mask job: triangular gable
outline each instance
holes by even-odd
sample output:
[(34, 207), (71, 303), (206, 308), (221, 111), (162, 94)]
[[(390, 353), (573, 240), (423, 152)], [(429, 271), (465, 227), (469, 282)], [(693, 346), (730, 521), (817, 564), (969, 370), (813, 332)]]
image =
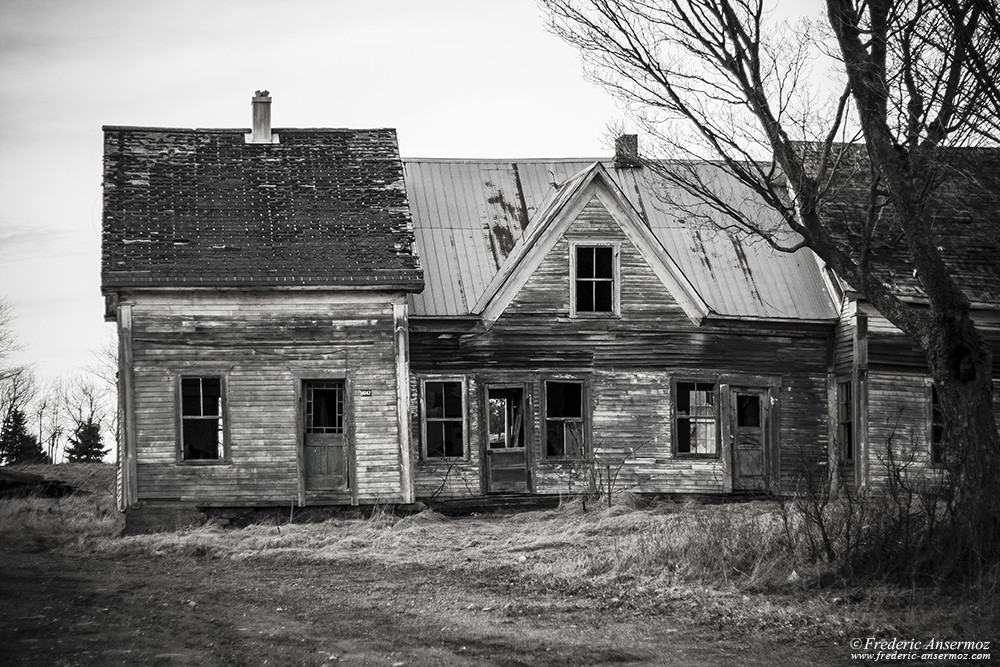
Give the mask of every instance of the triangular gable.
[(525, 236), (515, 245), (506, 261), (473, 308), (473, 313), (481, 315), (487, 328), (493, 325), (591, 200), (596, 196), (622, 230), (627, 238), (638, 250), (693, 323), (698, 324), (710, 313), (710, 308), (647, 226), (640, 215), (600, 162), (596, 162), (559, 186), (540, 208), (538, 216)]

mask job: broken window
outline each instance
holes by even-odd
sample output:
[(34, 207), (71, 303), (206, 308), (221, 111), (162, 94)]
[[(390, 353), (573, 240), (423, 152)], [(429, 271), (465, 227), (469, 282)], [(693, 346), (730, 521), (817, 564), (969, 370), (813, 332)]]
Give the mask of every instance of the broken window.
[(585, 458), (586, 454), (584, 425), (583, 382), (545, 381), (545, 423), (546, 457)]
[(575, 245), (574, 282), (575, 287), (573, 309), (576, 314), (592, 313), (605, 314), (612, 314), (616, 311), (615, 302), (616, 247), (612, 246), (595, 246)]
[[(678, 455), (695, 456), (717, 456), (718, 452), (718, 415), (716, 407), (716, 384), (711, 382), (684, 381), (675, 383), (675, 397), (676, 451)], [(750, 419), (746, 413), (745, 418)]]
[(334, 381), (313, 381), (306, 383), (306, 408), (305, 429), (307, 433), (342, 434), (344, 429), (344, 381), (339, 379)]
[(940, 464), (944, 463), (944, 417), (938, 394), (934, 385), (930, 386), (930, 455), (932, 464)]
[(459, 381), (424, 381), (423, 427), (426, 458), (456, 458), (465, 456), (464, 435), (464, 414), (463, 383)]
[(736, 404), (736, 415), (737, 427), (758, 428), (761, 426), (761, 396), (758, 394), (748, 394), (736, 393), (734, 397)]
[(218, 377), (182, 377), (181, 382), (181, 436), (180, 451), (182, 460), (220, 460), (225, 458), (222, 379)]
[(488, 395), (487, 406), (488, 411), (489, 445), (491, 449), (524, 448), (524, 426), (523, 389), (519, 387), (515, 388), (504, 388), (490, 387), (487, 391)]
[(843, 462), (853, 462), (855, 454), (855, 443), (853, 423), (853, 416), (852, 383), (848, 381), (838, 383), (837, 402), (837, 436)]

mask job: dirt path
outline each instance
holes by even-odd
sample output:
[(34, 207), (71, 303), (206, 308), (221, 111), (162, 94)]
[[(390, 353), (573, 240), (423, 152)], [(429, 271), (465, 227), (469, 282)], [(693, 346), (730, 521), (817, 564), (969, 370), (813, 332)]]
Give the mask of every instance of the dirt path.
[(319, 665), (588, 665), (613, 664), (699, 665), (750, 664), (844, 664), (831, 659), (830, 651), (810, 646), (746, 646), (744, 641), (727, 641), (723, 628), (714, 636), (681, 627), (667, 613), (597, 612), (578, 598), (527, 594), (492, 573), (457, 581), (453, 573), (414, 568), (372, 566), (355, 562), (338, 562), (328, 566), (261, 564), (176, 558), (112, 560), (89, 556), (71, 557), (50, 553), (0, 553), (0, 663), (32, 665)]

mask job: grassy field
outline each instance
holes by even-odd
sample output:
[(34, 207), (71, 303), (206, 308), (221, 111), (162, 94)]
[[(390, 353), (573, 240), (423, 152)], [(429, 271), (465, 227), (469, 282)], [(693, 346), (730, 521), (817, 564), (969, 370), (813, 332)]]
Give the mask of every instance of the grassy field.
[[(323, 572), (360, 564), (399, 579), (399, 588), (388, 599), (409, 599), (410, 587), (424, 587), (412, 573), (430, 573), (447, 581), (475, 582), (510, 619), (539, 617), (554, 610), (586, 612), (574, 622), (601, 625), (601, 619), (658, 619), (683, 632), (747, 643), (761, 662), (773, 646), (829, 647), (844, 659), (849, 638), (866, 637), (998, 641), (999, 634), (997, 577), (960, 589), (929, 585), (907, 586), (845, 580), (827, 565), (807, 562), (790, 540), (786, 519), (774, 504), (765, 501), (725, 505), (665, 503), (647, 509), (625, 494), (612, 506), (575, 500), (554, 510), (451, 518), (429, 511), (401, 518), (379, 510), (367, 519), (335, 519), (313, 524), (287, 524), (287, 514), (276, 513), (274, 522), (238, 529), (209, 526), (173, 533), (119, 538), (122, 521), (113, 504), (113, 469), (101, 464), (26, 467), (76, 485), (82, 492), (63, 498), (0, 499), (0, 538), (5, 552), (152, 565), (164, 569), (200, 563), (234, 569)], [(521, 664), (514, 659), (497, 664)]]

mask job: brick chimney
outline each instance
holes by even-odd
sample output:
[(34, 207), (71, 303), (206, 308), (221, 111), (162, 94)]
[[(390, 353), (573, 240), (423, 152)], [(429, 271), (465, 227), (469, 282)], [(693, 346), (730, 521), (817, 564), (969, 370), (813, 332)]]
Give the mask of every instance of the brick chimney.
[(271, 98), (268, 90), (257, 90), (252, 100), (252, 131), (247, 138), (248, 143), (277, 143), (277, 137), (272, 135), (271, 124)]
[(639, 156), (638, 149), (638, 136), (635, 134), (622, 134), (615, 139), (615, 153), (614, 160), (616, 168), (638, 168), (642, 166)]

